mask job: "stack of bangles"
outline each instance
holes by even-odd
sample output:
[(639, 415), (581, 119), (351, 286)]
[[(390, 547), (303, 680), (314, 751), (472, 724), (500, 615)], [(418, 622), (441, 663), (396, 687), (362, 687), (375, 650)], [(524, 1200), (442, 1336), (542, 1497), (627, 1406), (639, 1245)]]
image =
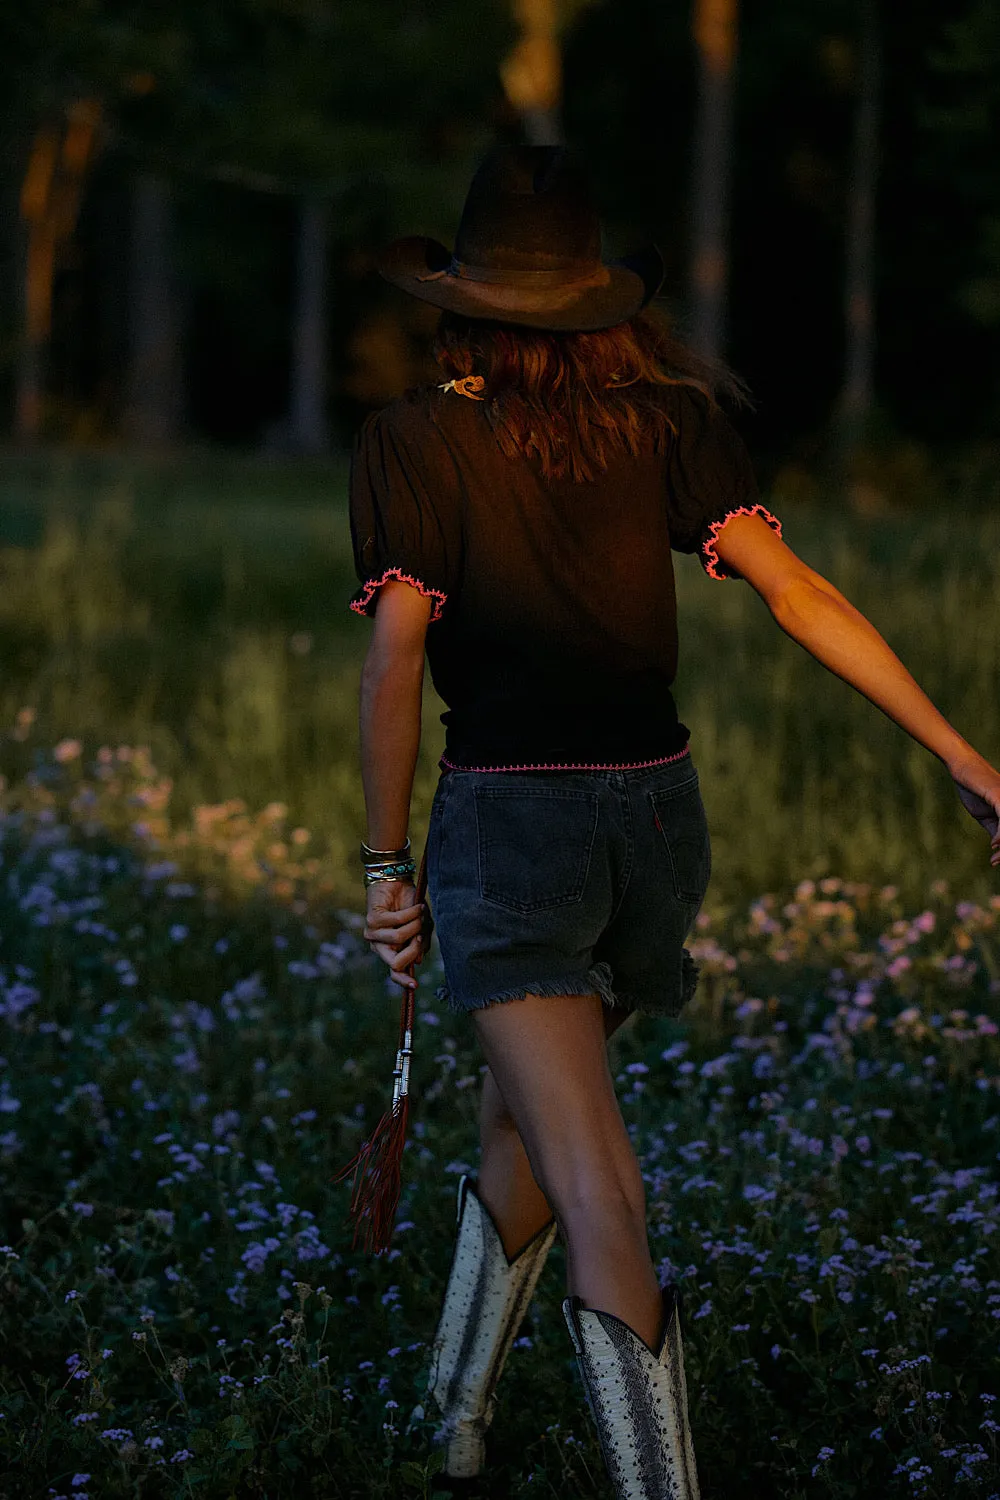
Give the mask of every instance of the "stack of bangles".
[(415, 863), (411, 855), (410, 839), (408, 837), (403, 848), (391, 851), (374, 850), (362, 841), (361, 848), (361, 859), (364, 869), (364, 883), (366, 888), (374, 883), (384, 881), (412, 881), (415, 874)]

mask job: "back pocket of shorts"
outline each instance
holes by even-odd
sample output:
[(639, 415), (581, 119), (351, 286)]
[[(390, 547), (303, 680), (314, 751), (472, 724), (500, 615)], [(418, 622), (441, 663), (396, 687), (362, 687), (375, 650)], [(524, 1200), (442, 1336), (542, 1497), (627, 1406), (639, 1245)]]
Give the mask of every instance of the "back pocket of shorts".
[(484, 900), (521, 912), (531, 912), (577, 902), (582, 896), (589, 869), (598, 816), (598, 794), (585, 790), (495, 785), (475, 788), (480, 892)]
[(674, 788), (659, 789), (648, 794), (655, 823), (663, 838), (670, 860), (676, 897), (683, 902), (699, 906), (706, 894), (711, 872), (711, 856), (709, 832), (697, 776)]

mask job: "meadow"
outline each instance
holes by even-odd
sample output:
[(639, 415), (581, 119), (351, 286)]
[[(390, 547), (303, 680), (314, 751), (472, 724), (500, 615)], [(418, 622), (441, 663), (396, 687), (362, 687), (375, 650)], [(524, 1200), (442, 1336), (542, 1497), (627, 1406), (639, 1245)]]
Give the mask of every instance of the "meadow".
[[(330, 1183), (387, 1103), (399, 1003), (361, 939), (353, 852), (361, 827), (353, 702), (368, 625), (350, 615), (342, 470), (282, 473), (209, 463), (171, 470), (72, 461), (6, 468), (0, 514), (0, 760), (0, 1496), (433, 1497), (437, 1460), (422, 1399), (428, 1351), (450, 1255), (459, 1175), (475, 1170), (479, 1059), (468, 1027), (437, 1001), (437, 950), (421, 969), (411, 1125), (394, 1246), (377, 1260), (352, 1249), (347, 1186)], [(691, 1411), (704, 1497), (1000, 1496), (999, 1412), (1000, 900), (984, 834), (962, 809), (941, 766), (783, 636), (744, 586), (709, 582), (691, 558), (676, 559), (681, 603), (681, 716), (691, 727), (715, 846), (713, 888), (688, 943), (701, 971), (696, 999), (677, 1023), (638, 1017), (611, 1042), (619, 1098), (643, 1168), (655, 1260), (683, 1288)], [(781, 509), (788, 541), (870, 615), (943, 710), (987, 756), (1000, 753), (996, 618), (990, 576), (1000, 525), (990, 512), (845, 519), (818, 506)], [(566, 1260), (558, 1242), (500, 1387), (486, 1496), (608, 1495), (561, 1315)], [(437, 705), (429, 691), (414, 833), (433, 789)]]
[[(342, 464), (295, 470), (209, 457), (166, 466), (75, 456), (56, 463), (7, 460), (0, 473), (0, 721), (12, 727), (0, 744), (0, 771), (16, 778), (27, 764), (17, 734), (104, 744), (146, 745), (171, 784), (174, 816), (241, 798), (251, 813), (278, 801), (294, 825), (306, 828), (341, 901), (356, 900), (355, 850), (363, 821), (356, 739), (356, 685), (370, 625), (345, 608), (353, 587)], [(948, 878), (971, 899), (992, 891), (984, 837), (963, 811), (944, 767), (781, 632), (758, 597), (743, 583), (710, 581), (694, 558), (675, 554), (680, 626), (680, 667), (674, 691), (699, 770), (713, 841), (713, 898), (726, 902), (785, 881), (834, 874), (897, 884), (910, 901), (921, 901), (929, 879)], [(1000, 508), (940, 502), (863, 519), (832, 503), (784, 501), (771, 497), (790, 544), (869, 616), (942, 711), (987, 758), (1000, 761), (1000, 630), (997, 625), (995, 561), (1000, 552)], [(425, 826), (443, 737), (439, 702), (428, 684), (412, 828), (417, 844)]]

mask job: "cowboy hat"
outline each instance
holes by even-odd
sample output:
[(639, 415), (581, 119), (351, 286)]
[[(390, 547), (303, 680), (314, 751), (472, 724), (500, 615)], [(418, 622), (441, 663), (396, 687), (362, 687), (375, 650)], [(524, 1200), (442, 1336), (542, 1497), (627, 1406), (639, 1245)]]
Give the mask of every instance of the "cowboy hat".
[(471, 180), (452, 252), (437, 240), (413, 235), (393, 241), (375, 261), (383, 278), (427, 302), (465, 316), (555, 331), (593, 331), (626, 321), (647, 304), (659, 289), (664, 273), (662, 257), (654, 245), (614, 261), (602, 260), (600, 223), (583, 170), (572, 152), (561, 146), (497, 146), (491, 149)]

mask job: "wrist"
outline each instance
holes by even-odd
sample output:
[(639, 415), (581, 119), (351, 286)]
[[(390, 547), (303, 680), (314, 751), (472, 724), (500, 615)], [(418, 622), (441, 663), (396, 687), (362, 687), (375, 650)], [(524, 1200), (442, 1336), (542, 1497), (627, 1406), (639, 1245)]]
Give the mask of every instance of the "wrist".
[(940, 757), (953, 778), (959, 777), (963, 772), (967, 774), (971, 771), (981, 770), (985, 768), (992, 769), (982, 756), (970, 745), (959, 737), (956, 744)]

